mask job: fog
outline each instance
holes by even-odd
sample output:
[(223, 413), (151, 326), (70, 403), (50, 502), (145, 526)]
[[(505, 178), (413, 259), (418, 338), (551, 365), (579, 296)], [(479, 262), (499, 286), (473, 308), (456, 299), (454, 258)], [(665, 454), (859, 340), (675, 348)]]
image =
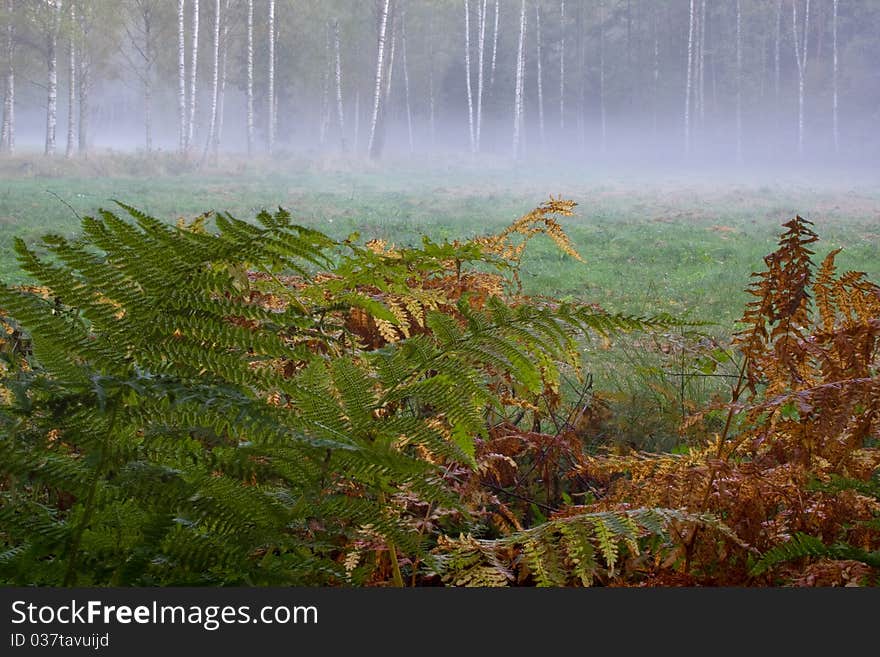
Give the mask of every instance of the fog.
[[(785, 173), (799, 171), (855, 171), (871, 176), (880, 161), (880, 44), (880, 4), (868, 1), (670, 0), (666, 2), (527, 0), (447, 2), (429, 0), (357, 2), (202, 0), (197, 43), (193, 43), (193, 4), (154, 0), (68, 3), (19, 3), (3, 15), (5, 89), (2, 151), (19, 154), (82, 157), (103, 151), (180, 153), (200, 166), (222, 156), (249, 156), (264, 156), (316, 159), (410, 159), (414, 165), (450, 160), (542, 168), (553, 166), (645, 172)], [(268, 6), (274, 4), (270, 36)], [(252, 130), (248, 130), (249, 87)]]

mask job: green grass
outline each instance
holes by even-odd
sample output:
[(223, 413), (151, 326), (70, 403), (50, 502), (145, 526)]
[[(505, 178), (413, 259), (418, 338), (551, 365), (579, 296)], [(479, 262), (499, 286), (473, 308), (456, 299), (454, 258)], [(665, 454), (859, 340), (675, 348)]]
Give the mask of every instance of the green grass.
[(558, 172), (532, 173), (459, 167), (452, 171), (424, 170), (414, 173), (403, 170), (326, 172), (302, 166), (283, 173), (260, 168), (194, 173), (187, 171), (141, 178), (130, 175), (101, 177), (67, 176), (63, 170), (52, 176), (7, 177), (0, 185), (0, 281), (23, 282), (11, 249), (15, 236), (32, 243), (45, 233), (76, 234), (78, 216), (92, 213), (118, 199), (169, 221), (214, 209), (248, 219), (262, 208), (287, 207), (301, 221), (341, 238), (355, 231), (401, 244), (417, 242), (423, 233), (437, 239), (462, 238), (497, 230), (554, 193), (578, 201), (578, 215), (564, 224), (586, 262), (582, 264), (559, 253), (549, 241), (535, 241), (527, 251), (522, 279), (528, 292), (590, 300), (613, 310), (647, 314), (665, 311), (731, 326), (740, 313), (750, 272), (761, 268), (763, 256), (773, 250), (781, 223), (797, 213), (813, 221), (822, 240), (817, 247), (817, 258), (832, 248), (845, 247), (839, 259), (842, 268), (865, 270), (874, 280), (880, 276), (880, 189), (815, 188), (804, 185), (727, 184), (710, 181), (642, 181)]

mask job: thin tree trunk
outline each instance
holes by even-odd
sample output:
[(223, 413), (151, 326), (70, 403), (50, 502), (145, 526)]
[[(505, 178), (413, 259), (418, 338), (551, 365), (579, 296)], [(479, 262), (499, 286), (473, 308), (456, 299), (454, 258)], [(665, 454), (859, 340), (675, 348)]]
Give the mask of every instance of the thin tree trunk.
[(690, 103), (691, 99), (693, 63), (693, 55), (695, 0), (690, 0), (688, 41), (687, 50), (687, 63), (686, 86), (684, 116), (685, 150), (686, 155), (690, 155), (691, 145)]
[(368, 153), (371, 158), (376, 159), (379, 155), (378, 142), (376, 138), (383, 93), (383, 83), (384, 63), (387, 28), (391, 0), (383, 0), (379, 22), (379, 32), (373, 106), (368, 145)]
[(246, 30), (246, 102), (247, 152), (250, 158), (253, 154), (255, 125), (254, 116), (254, 21), (254, 0), (247, 0)]
[(777, 110), (778, 111), (779, 98), (780, 92), (780, 67), (781, 45), (781, 30), (782, 8), (782, 0), (776, 0), (776, 7), (775, 28), (774, 49), (774, 93)]
[(607, 128), (606, 113), (605, 90), (605, 10), (604, 1), (600, 0), (599, 7), (600, 16), (599, 21), (600, 36), (599, 39), (599, 57), (600, 61), (599, 70), (599, 91), (601, 152), (604, 154), (607, 148)]
[(803, 45), (801, 49), (798, 31), (798, 0), (792, 0), (792, 18), (794, 47), (798, 72), (798, 155), (803, 157), (804, 149), (804, 92), (807, 63), (809, 24), (810, 0), (806, 0), (803, 36)]
[(69, 36), (68, 51), (68, 113), (67, 132), (66, 157), (70, 159), (74, 155), (76, 143), (76, 55), (75, 40), (73, 30), (73, 26), (76, 22), (76, 4), (70, 3), (70, 16), (71, 24)]
[(494, 89), (497, 57), (497, 47), (499, 35), (500, 0), (495, 0), (494, 21), (492, 51), (492, 55), (490, 71), (490, 87)]
[(542, 68), (542, 49), (541, 26), (541, 18), (540, 5), (536, 3), (536, 63), (538, 107), (539, 131), (542, 150), (546, 145), (544, 114), (543, 81)]
[(357, 154), (359, 147), (360, 117), (360, 89), (356, 89), (355, 96), (354, 115), (353, 138), (354, 150)]
[(330, 27), (329, 22), (325, 29), (325, 64), (322, 79), (321, 113), (319, 131), (319, 143), (323, 147), (326, 140), (326, 135), (329, 128), (330, 118), (330, 73), (332, 65)]
[(566, 34), (565, 25), (565, 0), (561, 0), (560, 5), (560, 73), (559, 116), (560, 132), (564, 134), (565, 124), (565, 32)]
[(276, 122), (275, 81), (275, 0), (269, 0), (268, 12), (269, 10), (268, 23), (269, 36), (268, 59), (268, 128), (267, 132), (268, 136), (268, 152), (272, 154), (274, 149)]
[(47, 118), (44, 154), (49, 155), (54, 155), (56, 150), (57, 102), (57, 50), (58, 16), (61, 6), (59, 1), (51, 6), (54, 14), (47, 39), (48, 91), (47, 96)]
[(178, 26), (178, 124), (178, 147), (180, 152), (184, 154), (186, 147), (187, 126), (186, 123), (186, 74), (185, 51), (185, 0), (178, 0), (177, 12)]
[(735, 70), (736, 78), (736, 157), (737, 164), (742, 164), (742, 4), (741, 0), (736, 0), (735, 46), (734, 53), (736, 60), (736, 66)]
[(484, 91), (484, 58), (487, 11), (487, 0), (483, 0), (479, 17), (478, 59), (476, 128), (476, 150), (481, 151), (482, 118), (482, 106)]
[[(15, 119), (14, 115), (15, 103), (15, 77), (14, 54), (15, 37), (13, 21), (11, 19), (6, 26), (6, 37), (5, 52), (7, 60), (7, 67), (5, 81), (4, 110), (2, 128), (0, 132), (0, 152), (5, 152), (13, 155), (15, 148)], [(14, 0), (7, 0), (6, 7), (9, 16), (13, 16), (14, 6)]]
[(193, 0), (192, 29), (191, 55), (189, 89), (189, 107), (187, 125), (186, 147), (188, 151), (192, 146), (194, 142), (194, 131), (196, 120), (197, 94), (198, 45), (199, 43), (199, 0)]
[(202, 160), (204, 162), (215, 143), (217, 131), (217, 126), (220, 84), (220, 32), (221, 10), (221, 0), (215, 0), (214, 4), (213, 51), (212, 88), (209, 129)]
[(79, 20), (81, 43), (79, 58), (79, 106), (78, 147), (80, 157), (86, 156), (89, 146), (90, 97), (91, 83), (91, 64), (88, 52), (88, 45), (90, 41), (91, 23), (85, 16), (86, 11), (80, 11)]
[(585, 27), (585, 7), (584, 3), (580, 2), (576, 5), (577, 9), (576, 18), (576, 36), (577, 58), (579, 70), (578, 97), (578, 106), (576, 115), (577, 129), (580, 150), (584, 152), (586, 145), (586, 123), (585, 119), (586, 105), (586, 47), (584, 35)]
[(520, 22), (520, 30), (517, 54), (517, 64), (515, 94), (514, 123), (512, 149), (514, 158), (518, 157), (520, 153), (520, 143), (522, 128), (522, 117), (523, 95), (524, 52), (526, 21), (526, 0), (522, 0)]
[(656, 137), (658, 124), (658, 101), (660, 64), (659, 35), (659, 9), (654, 5), (653, 14), (653, 74), (652, 97), (652, 127), (653, 133)]
[(404, 9), (401, 14), (401, 23), (400, 27), (401, 33), (401, 53), (404, 78), (405, 105), (408, 133), (408, 142), (410, 155), (414, 152), (414, 145), (410, 96), (410, 88), (407, 55), (406, 24), (406, 14)]
[(699, 45), (698, 76), (697, 83), (699, 92), (698, 99), (698, 110), (699, 122), (701, 130), (704, 128), (705, 118), (705, 94), (704, 87), (705, 77), (704, 73), (705, 57), (707, 4), (707, 0), (701, 0), (699, 24), (700, 29), (699, 34)]
[(468, 121), (470, 150), (472, 154), (476, 153), (476, 137), (474, 119), (474, 108), (472, 88), (471, 58), (470, 51), (470, 9), (469, 0), (464, 0), (465, 16), (465, 58), (466, 84), (468, 111)]
[(153, 93), (152, 80), (152, 65), (153, 61), (152, 42), (152, 18), (148, 13), (144, 13), (144, 45), (145, 67), (143, 80), (144, 88), (144, 118), (145, 140), (145, 149), (148, 154), (152, 151), (152, 97)]
[(839, 134), (838, 90), (838, 8), (839, 0), (833, 0), (832, 29), (832, 55), (833, 59), (832, 90), (832, 123), (833, 137), (835, 153), (839, 153), (840, 149)]
[(335, 72), (337, 111), (338, 124), (340, 135), (340, 141), (341, 149), (344, 153), (346, 149), (344, 112), (343, 97), (341, 56), (340, 32), (338, 19), (334, 23)]
[(434, 74), (434, 13), (432, 9), (429, 21), (428, 50), (429, 68), (428, 72), (429, 100), (429, 126), (431, 143), (432, 149), (436, 144), (436, 112), (435, 107), (436, 101), (435, 97)]
[(390, 47), (387, 59), (387, 71), (385, 77), (384, 104), (384, 108), (388, 108), (390, 101), (394, 67), (399, 26), (396, 13), (392, 11), (392, 22), (391, 37), (389, 43)]
[(228, 37), (230, 28), (229, 23), (229, 13), (231, 0), (226, 0), (223, 15), (223, 31), (221, 39), (220, 85), (218, 94), (217, 125), (214, 138), (213, 147), (213, 153), (215, 161), (219, 154), (219, 149), (222, 138), (223, 127), (224, 123), (225, 91), (227, 79)]

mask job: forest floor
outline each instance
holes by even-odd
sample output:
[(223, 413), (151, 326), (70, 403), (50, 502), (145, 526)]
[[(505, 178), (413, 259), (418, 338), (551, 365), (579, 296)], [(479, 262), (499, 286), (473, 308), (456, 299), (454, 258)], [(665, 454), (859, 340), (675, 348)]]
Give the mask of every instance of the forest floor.
[[(521, 273), (525, 292), (601, 304), (606, 310), (646, 316), (666, 312), (695, 321), (711, 322), (699, 330), (724, 343), (741, 315), (751, 272), (763, 269), (763, 257), (775, 249), (781, 224), (798, 214), (814, 222), (821, 240), (816, 246), (816, 262), (834, 248), (844, 248), (838, 259), (840, 270), (862, 270), (873, 280), (880, 279), (880, 186), (844, 181), (763, 178), (732, 180), (706, 175), (652, 177), (592, 171), (511, 169), (467, 164), (414, 170), (404, 165), (384, 167), (301, 164), (280, 170), (265, 163), (232, 162), (196, 173), (173, 158), (145, 161), (118, 156), (56, 165), (32, 160), (4, 161), (0, 171), (0, 282), (25, 282), (14, 258), (13, 241), (17, 236), (32, 244), (44, 233), (76, 234), (80, 216), (114, 208), (114, 198), (168, 222), (216, 210), (247, 220), (263, 209), (287, 208), (299, 222), (341, 239), (356, 231), (363, 239), (380, 238), (399, 245), (418, 243), (424, 234), (434, 239), (462, 239), (498, 231), (552, 195), (577, 201), (576, 215), (562, 224), (585, 261), (581, 263), (563, 254), (548, 240), (537, 240), (526, 250)], [(687, 364), (661, 363), (636, 345), (594, 355), (591, 369), (598, 377), (597, 386), (625, 403), (626, 413), (619, 413), (611, 439), (635, 442), (647, 448), (671, 448), (676, 441), (673, 425), (686, 413), (685, 398), (698, 402), (712, 396), (724, 380), (685, 379), (668, 373)]]

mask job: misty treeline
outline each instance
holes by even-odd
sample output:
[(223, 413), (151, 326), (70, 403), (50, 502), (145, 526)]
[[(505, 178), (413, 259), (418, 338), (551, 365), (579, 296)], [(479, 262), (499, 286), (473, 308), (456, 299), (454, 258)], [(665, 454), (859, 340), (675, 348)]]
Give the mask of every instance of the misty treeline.
[(47, 155), (83, 155), (95, 147), (178, 151), (200, 161), (224, 153), (345, 153), (379, 158), (384, 153), (460, 152), (518, 158), (681, 158), (737, 163), (773, 158), (814, 160), (834, 155), (873, 158), (880, 148), (876, 135), (880, 114), (880, 2), (873, 0), (143, 0), (0, 0), (0, 65), (3, 73), (2, 152), (40, 148)]

